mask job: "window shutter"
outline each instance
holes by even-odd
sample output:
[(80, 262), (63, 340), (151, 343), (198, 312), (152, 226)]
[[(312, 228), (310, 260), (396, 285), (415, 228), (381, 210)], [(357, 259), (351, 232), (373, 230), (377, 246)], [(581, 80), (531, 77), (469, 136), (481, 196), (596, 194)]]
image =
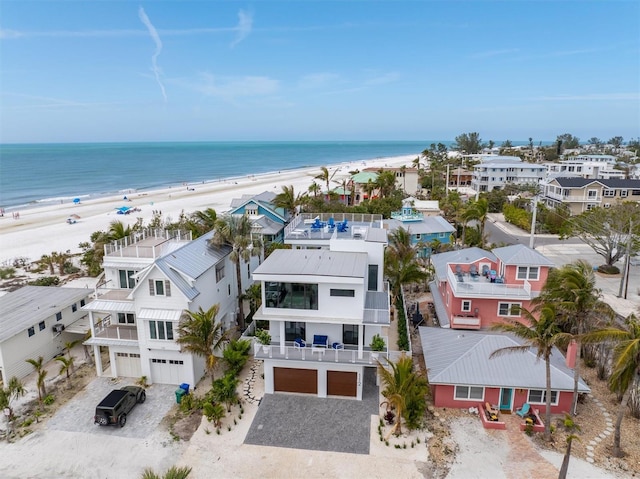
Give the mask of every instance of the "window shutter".
[(170, 281), (166, 280), (165, 281), (165, 296), (169, 297), (171, 296), (171, 292)]
[(148, 280), (149, 286), (149, 292), (151, 296), (154, 296), (155, 294), (154, 280), (150, 279)]

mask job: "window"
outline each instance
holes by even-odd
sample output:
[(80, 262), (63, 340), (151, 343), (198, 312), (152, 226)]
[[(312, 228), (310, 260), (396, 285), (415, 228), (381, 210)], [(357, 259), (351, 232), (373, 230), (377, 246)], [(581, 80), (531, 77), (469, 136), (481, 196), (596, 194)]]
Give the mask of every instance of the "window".
[(446, 232), (440, 232), (439, 234), (439, 238), (445, 238), (447, 234)]
[(85, 306), (86, 302), (85, 299), (83, 299), (80, 301), (80, 305), (81, 307)]
[(39, 321), (39, 330), (41, 331), (45, 329), (46, 328), (46, 324), (45, 321), (41, 321), (40, 323)]
[(587, 198), (593, 199), (597, 197), (597, 190), (588, 190), (587, 196), (589, 197)]
[(119, 276), (120, 288), (127, 289), (134, 289), (136, 282), (133, 276), (136, 272), (132, 270), (119, 270)]
[(484, 400), (484, 387), (464, 386), (455, 386), (455, 392), (454, 396), (456, 400), (477, 400), (481, 401)]
[(229, 283), (228, 288), (228, 294), (230, 297), (231, 293), (231, 286)]
[(355, 297), (355, 291), (350, 289), (332, 289), (334, 288), (330, 289), (330, 296), (339, 297)]
[(35, 326), (34, 328), (33, 326), (28, 328), (28, 336), (30, 337), (34, 335), (35, 333)]
[(510, 316), (519, 317), (521, 314), (521, 303), (508, 303), (499, 303), (498, 308), (498, 316)]
[(179, 365), (183, 365), (184, 363), (184, 361), (180, 360), (169, 360), (169, 364)]
[(632, 190), (632, 194), (633, 196), (637, 196), (640, 195), (640, 190)]
[(343, 341), (342, 339), (343, 344), (356, 345), (358, 344), (359, 330), (359, 325), (352, 325), (344, 324), (343, 327)]
[(532, 280), (539, 280), (539, 267), (535, 266), (525, 267), (527, 266), (519, 266), (517, 273), (517, 279), (523, 280), (527, 279)]
[(220, 282), (225, 276), (225, 267), (224, 262), (222, 262), (216, 265), (216, 283)]
[(252, 216), (258, 215), (258, 207), (255, 205), (246, 205), (245, 208), (245, 213), (248, 215), (254, 215)]
[(620, 192), (620, 196), (623, 197), (627, 197), (628, 195), (628, 190), (621, 190)]
[(471, 301), (469, 300), (463, 300), (462, 303), (461, 308), (462, 312), (470, 312), (471, 310)]
[(165, 359), (158, 359), (152, 358), (151, 361), (153, 363), (162, 364), (166, 364), (167, 362), (167, 360)]
[(306, 331), (305, 326), (307, 325), (303, 322), (285, 322), (285, 341), (293, 341), (297, 338), (306, 339)]
[(266, 307), (289, 309), (318, 310), (318, 284), (297, 283), (265, 282), (265, 295)]
[(158, 296), (167, 296), (167, 297), (171, 296), (171, 290), (169, 281), (149, 279), (149, 291), (151, 296), (157, 295)]
[(117, 313), (118, 323), (121, 324), (135, 324), (135, 314), (131, 313)]
[(378, 291), (378, 265), (368, 265), (368, 291)]
[[(528, 402), (534, 404), (546, 404), (546, 390), (538, 390), (530, 389), (528, 395)], [(551, 394), (551, 404), (556, 405), (558, 404), (558, 391), (553, 391), (552, 389)]]
[(169, 321), (156, 321), (153, 320), (149, 321), (150, 335), (150, 339), (167, 340), (174, 340), (173, 331), (173, 323)]
[(62, 312), (57, 312), (55, 318), (56, 316), (56, 321), (58, 321), (62, 320)]
[(77, 307), (77, 303), (73, 303), (71, 307), (72, 308), (72, 312), (76, 312), (78, 308)]
[(604, 196), (607, 197), (614, 197), (616, 191), (612, 189), (605, 189), (603, 193)]

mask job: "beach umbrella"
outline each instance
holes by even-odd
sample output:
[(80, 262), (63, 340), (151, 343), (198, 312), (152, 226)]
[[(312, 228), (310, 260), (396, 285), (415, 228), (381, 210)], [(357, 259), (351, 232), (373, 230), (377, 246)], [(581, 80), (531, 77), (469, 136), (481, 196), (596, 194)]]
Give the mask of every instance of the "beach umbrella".
[(79, 204), (80, 202), (80, 198), (74, 198), (73, 201), (74, 204)]

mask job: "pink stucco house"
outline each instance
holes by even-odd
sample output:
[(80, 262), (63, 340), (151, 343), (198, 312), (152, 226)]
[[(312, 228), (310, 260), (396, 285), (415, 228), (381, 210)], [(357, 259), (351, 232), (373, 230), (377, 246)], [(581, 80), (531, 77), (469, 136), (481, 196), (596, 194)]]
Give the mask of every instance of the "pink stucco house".
[(530, 301), (538, 296), (547, 278), (549, 269), (555, 265), (545, 256), (530, 248), (520, 244), (493, 249), (491, 252), (475, 247), (433, 255), (431, 259), (435, 270), (435, 278), (430, 287), (437, 316), (440, 326), (444, 328), (477, 330), (489, 327), (506, 319), (519, 319), (521, 315), (520, 308), (530, 309)]
[[(440, 407), (462, 408), (477, 407), (481, 409), (486, 402), (502, 411), (514, 411), (527, 402), (535, 409), (544, 410), (546, 390), (545, 362), (537, 359), (535, 348), (522, 353), (510, 353), (490, 358), (491, 354), (498, 349), (523, 345), (522, 340), (511, 335), (481, 331), (462, 331), (433, 327), (420, 327), (419, 331), (428, 378), (435, 406)], [(570, 411), (574, 386), (573, 371), (559, 350), (554, 349), (551, 359), (551, 413), (556, 414)], [(580, 393), (590, 393), (589, 387), (580, 379), (578, 389)]]

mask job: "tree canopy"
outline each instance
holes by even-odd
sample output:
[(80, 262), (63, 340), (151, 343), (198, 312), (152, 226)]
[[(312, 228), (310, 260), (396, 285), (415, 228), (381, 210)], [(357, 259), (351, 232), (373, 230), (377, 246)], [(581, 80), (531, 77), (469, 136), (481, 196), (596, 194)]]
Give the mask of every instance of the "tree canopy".
[(463, 133), (455, 137), (455, 145), (456, 149), (461, 151), (467, 154), (473, 154), (480, 153), (484, 145), (483, 145), (482, 141), (478, 132), (472, 132), (470, 133)]

